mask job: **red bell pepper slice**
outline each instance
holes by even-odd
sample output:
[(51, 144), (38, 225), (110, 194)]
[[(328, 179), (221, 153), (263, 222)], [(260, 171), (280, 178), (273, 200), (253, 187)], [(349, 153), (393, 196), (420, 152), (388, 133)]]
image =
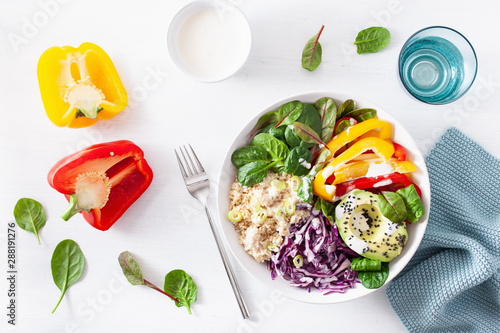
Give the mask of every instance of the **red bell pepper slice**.
[(133, 143), (125, 140), (111, 142), (94, 145), (63, 158), (53, 166), (48, 175), (48, 181), (51, 187), (64, 194), (70, 203), (68, 209), (61, 215), (66, 221), (80, 211), (88, 223), (99, 230), (108, 230), (123, 214), (144, 192), (152, 182), (153, 174), (151, 169), (144, 158), (143, 151)]
[(394, 156), (400, 161), (405, 161), (406, 159), (406, 152), (404, 147), (397, 143), (393, 142), (394, 150), (395, 148)]
[[(393, 173), (389, 174), (375, 177), (365, 177), (359, 178), (349, 181), (342, 183), (336, 185), (336, 189), (335, 196), (340, 197), (356, 189), (360, 189), (364, 190), (375, 189), (388, 190), (401, 188), (409, 186), (414, 183), (405, 175), (400, 173)], [(418, 195), (421, 196), (421, 191), (418, 186), (414, 184)]]

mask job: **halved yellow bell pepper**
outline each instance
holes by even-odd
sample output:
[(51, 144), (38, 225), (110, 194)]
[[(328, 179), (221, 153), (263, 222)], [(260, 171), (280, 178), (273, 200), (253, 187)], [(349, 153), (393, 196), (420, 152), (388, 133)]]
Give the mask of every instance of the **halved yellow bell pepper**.
[[(339, 156), (334, 158), (331, 162), (318, 172), (313, 182), (313, 190), (318, 196), (328, 201), (332, 201), (335, 195), (335, 185), (330, 185), (326, 184), (326, 180), (333, 174), (347, 163), (356, 157), (369, 150), (371, 150), (379, 157), (383, 159), (383, 161), (388, 161), (394, 153), (394, 148), (393, 144), (379, 137), (368, 137), (359, 140)], [(343, 132), (337, 136), (341, 136)]]
[(91, 126), (99, 120), (111, 119), (124, 109), (128, 102), (128, 97), (117, 72), (111, 60), (104, 50), (92, 43), (83, 43), (77, 48), (69, 46), (48, 48), (39, 59), (37, 70), (39, 85), (44, 107), (49, 118), (56, 126), (75, 128)]

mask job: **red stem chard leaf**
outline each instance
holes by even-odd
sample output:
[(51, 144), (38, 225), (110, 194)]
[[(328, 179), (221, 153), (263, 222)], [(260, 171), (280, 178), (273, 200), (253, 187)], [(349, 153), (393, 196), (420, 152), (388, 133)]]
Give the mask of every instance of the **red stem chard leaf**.
[(375, 109), (367, 108), (364, 108), (360, 109), (352, 110), (348, 112), (344, 112), (344, 113), (342, 117), (350, 117), (355, 118), (358, 122), (362, 122), (369, 119), (376, 117), (377, 113)]
[(249, 139), (251, 140), (261, 129), (267, 125), (277, 121), (278, 117), (278, 113), (275, 111), (264, 114), (260, 117), (257, 122), (253, 129)]
[(295, 100), (282, 105), (278, 111), (278, 122), (275, 128), (285, 125), (290, 125), (298, 119), (302, 113), (303, 109), (303, 105), (299, 100)]
[(400, 195), (395, 192), (385, 191), (379, 191), (378, 202), (379, 208), (383, 215), (391, 221), (395, 223), (404, 223), (407, 217), (407, 212), (405, 203), (403, 199)]
[(302, 67), (309, 71), (314, 71), (318, 67), (321, 62), (322, 54), (322, 48), (320, 42), (319, 44), (319, 39), (324, 28), (324, 24), (318, 33), (309, 39), (304, 48), (302, 54)]
[(176, 298), (165, 292), (148, 281), (143, 278), (142, 270), (139, 265), (136, 261), (131, 255), (128, 251), (123, 251), (119, 256), (118, 260), (124, 274), (128, 281), (133, 285), (143, 285), (151, 288), (167, 296), (173, 300), (179, 302)]
[(345, 117), (345, 114), (354, 110), (355, 106), (355, 102), (351, 99), (347, 100), (340, 106), (340, 107), (338, 111), (338, 119)]
[(318, 144), (321, 146), (326, 146), (326, 145), (321, 139), (317, 133), (310, 127), (302, 123), (298, 122), (294, 122), (293, 124), (296, 134), (304, 141), (308, 143)]
[(329, 142), (333, 136), (333, 132), (337, 116), (337, 108), (333, 99), (328, 97), (323, 97), (315, 102), (314, 106), (318, 111), (320, 115), (322, 124), (321, 139), (324, 142)]

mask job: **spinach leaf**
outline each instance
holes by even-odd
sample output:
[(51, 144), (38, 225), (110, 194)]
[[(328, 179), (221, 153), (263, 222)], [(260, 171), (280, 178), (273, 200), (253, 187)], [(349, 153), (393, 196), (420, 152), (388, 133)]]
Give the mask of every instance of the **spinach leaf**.
[(321, 210), (324, 216), (327, 217), (327, 218), (332, 226), (335, 222), (335, 213), (336, 205), (335, 205), (332, 203), (323, 199), (321, 199)]
[(355, 106), (355, 102), (351, 99), (347, 100), (340, 106), (340, 107), (337, 114), (338, 114), (337, 120), (338, 119), (345, 117), (345, 114), (349, 112), (354, 110)]
[(359, 32), (356, 38), (354, 43), (357, 47), (357, 54), (372, 53), (377, 52), (383, 49), (389, 45), (391, 37), (390, 32), (386, 28), (382, 27), (373, 27), (365, 29)]
[(375, 271), (379, 271), (381, 270), (382, 262), (378, 260), (375, 260), (363, 257), (356, 257), (358, 258), (353, 258), (351, 261), (351, 269), (355, 271), (371, 271), (371, 272)]
[(357, 273), (360, 280), (363, 286), (368, 289), (376, 289), (382, 287), (387, 279), (389, 275), (389, 262), (382, 262), (380, 271), (360, 271)]
[(249, 187), (259, 183), (263, 181), (267, 175), (268, 170), (275, 164), (272, 163), (270, 164), (266, 162), (260, 161), (256, 161), (247, 164), (238, 169), (237, 175), (237, 179), (239, 183), (243, 186)]
[(259, 131), (263, 131), (263, 128), (270, 125), (271, 124), (275, 125), (277, 122), (278, 117), (278, 113), (275, 111), (264, 114), (258, 120), (251, 133), (250, 138), (251, 140)]
[(60, 242), (56, 247), (53, 253), (51, 261), (51, 267), (53, 279), (56, 285), (62, 293), (58, 302), (52, 313), (54, 313), (61, 301), (67, 289), (73, 284), (78, 281), (82, 274), (85, 266), (85, 258), (80, 248), (77, 243), (70, 239), (67, 239)]
[(376, 110), (369, 108), (361, 108), (363, 109), (358, 109), (349, 111), (344, 113), (343, 117), (351, 117), (355, 119), (359, 122), (360, 122), (376, 117), (377, 113)]
[(271, 156), (273, 161), (283, 160), (288, 156), (289, 150), (286, 144), (267, 133), (261, 133), (253, 138), (251, 145), (261, 147), (265, 149), (269, 154)]
[(40, 229), (45, 226), (46, 222), (46, 218), (43, 206), (37, 201), (33, 199), (27, 198), (23, 198), (18, 200), (14, 208), (14, 215), (16, 222), (21, 229), (34, 233), (37, 239), (40, 245), (39, 233), (38, 235)]
[(290, 125), (299, 118), (302, 113), (303, 109), (303, 105), (299, 100), (295, 100), (282, 105), (278, 111), (278, 122), (275, 128), (285, 125)]
[(191, 304), (197, 300), (197, 287), (195, 283), (191, 277), (184, 271), (179, 269), (170, 271), (165, 277), (164, 288), (165, 292), (174, 296), (179, 301), (175, 303), (177, 307), (185, 306), (187, 309), (189, 314), (191, 314)]
[(303, 202), (312, 203), (313, 199), (313, 191), (312, 184), (314, 176), (310, 175), (307, 175), (303, 177), (297, 193), (297, 197)]
[(309, 71), (314, 71), (318, 67), (321, 62), (322, 54), (322, 48), (320, 42), (319, 44), (319, 39), (324, 28), (324, 24), (318, 33), (309, 39), (304, 48), (302, 54), (302, 67)]
[(310, 164), (312, 161), (312, 155), (310, 151), (303, 147), (299, 146), (292, 149), (288, 155), (285, 161), (284, 166), (284, 172), (298, 176), (302, 176), (306, 175), (309, 171), (311, 166)]
[(285, 141), (285, 131), (286, 127), (280, 127), (276, 128), (273, 126), (266, 131), (266, 132), (281, 141)]
[(271, 162), (269, 155), (265, 149), (261, 147), (255, 146), (244, 146), (234, 151), (231, 157), (231, 161), (236, 168), (239, 168), (251, 162), (258, 161)]
[(179, 302), (179, 300), (167, 293), (157, 287), (145, 279), (143, 277), (142, 270), (137, 262), (128, 251), (123, 251), (119, 256), (118, 260), (124, 274), (128, 281), (133, 285), (143, 285), (151, 288), (167, 296), (176, 302)]
[(379, 191), (378, 200), (378, 204), (379, 208), (383, 215), (391, 221), (395, 223), (404, 223), (407, 216), (407, 212), (405, 203), (401, 196), (395, 192), (385, 191)]
[(296, 133), (293, 127), (293, 125), (290, 125), (285, 128), (285, 141), (289, 147), (294, 148), (292, 147), (296, 147), (300, 145), (302, 141), (298, 135)]
[(409, 186), (401, 189), (395, 192), (401, 196), (405, 204), (407, 212), (407, 216), (406, 220), (413, 223), (418, 222), (419, 218), (424, 215), (424, 210), (422, 202), (413, 184)]
[(321, 139), (319, 136), (313, 129), (306, 125), (298, 122), (293, 123), (294, 130), (295, 132), (300, 139), (304, 142), (312, 144), (316, 144), (325, 146), (326, 145)]
[(337, 116), (337, 109), (335, 103), (333, 99), (329, 97), (323, 97), (316, 101), (314, 105), (318, 112), (319, 113), (322, 125), (321, 134), (321, 141), (328, 142), (332, 139), (333, 135), (333, 131), (335, 124)]

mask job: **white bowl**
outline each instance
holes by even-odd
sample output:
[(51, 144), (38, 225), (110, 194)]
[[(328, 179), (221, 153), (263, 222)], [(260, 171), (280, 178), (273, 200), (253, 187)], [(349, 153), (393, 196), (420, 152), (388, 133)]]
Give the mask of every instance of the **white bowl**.
[(228, 78), (240, 70), (248, 58), (251, 47), (251, 30), (247, 19), (240, 9), (232, 3), (224, 0), (199, 0), (190, 3), (184, 7), (175, 15), (170, 24), (167, 35), (167, 44), (170, 57), (177, 67), (186, 75), (200, 82), (217, 82)]
[(313, 103), (320, 98), (327, 96), (334, 99), (338, 108), (346, 99), (354, 99), (357, 108), (372, 108), (377, 110), (378, 117), (389, 122), (393, 125), (393, 134), (392, 139), (406, 148), (407, 158), (416, 165), (417, 171), (411, 174), (412, 180), (422, 189), (422, 200), (425, 210), (425, 214), (418, 223), (413, 223), (408, 225), (409, 238), (401, 254), (390, 262), (390, 273), (386, 283), (390, 281), (403, 269), (413, 256), (421, 241), (427, 225), (430, 202), (430, 185), (427, 170), (424, 159), (416, 144), (410, 135), (397, 120), (382, 108), (371, 102), (357, 96), (327, 91), (303, 93), (278, 101), (258, 114), (247, 124), (243, 128), (229, 148), (220, 172), (217, 200), (219, 219), (224, 236), (231, 251), (243, 268), (252, 276), (270, 288), (276, 290), (285, 296), (295, 300), (312, 303), (335, 303), (352, 300), (368, 294), (378, 289), (367, 289), (358, 283), (355, 288), (347, 290), (344, 294), (334, 293), (324, 295), (316, 290), (309, 292), (304, 289), (290, 286), (289, 282), (278, 276), (274, 281), (272, 279), (266, 263), (259, 263), (246, 253), (238, 241), (238, 235), (227, 216), (229, 204), (228, 194), (230, 187), (236, 176), (237, 171), (231, 162), (231, 154), (238, 148), (249, 144), (248, 138), (252, 129), (259, 117), (265, 113), (275, 110), (288, 101), (297, 100), (309, 103)]

